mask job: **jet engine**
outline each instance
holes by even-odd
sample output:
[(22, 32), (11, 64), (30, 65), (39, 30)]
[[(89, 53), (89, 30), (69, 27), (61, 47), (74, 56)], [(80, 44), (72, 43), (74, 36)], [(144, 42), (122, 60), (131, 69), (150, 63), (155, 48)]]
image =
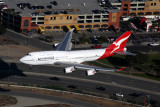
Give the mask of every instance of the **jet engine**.
[(126, 52), (127, 50), (127, 48), (125, 46), (123, 51)]
[(72, 73), (75, 69), (73, 65), (72, 67), (68, 67), (64, 69), (65, 71), (65, 73)]
[(53, 46), (53, 48), (57, 48), (60, 43), (54, 43)]
[(87, 75), (90, 76), (95, 74), (96, 73), (95, 69), (89, 69), (91, 70), (87, 70)]

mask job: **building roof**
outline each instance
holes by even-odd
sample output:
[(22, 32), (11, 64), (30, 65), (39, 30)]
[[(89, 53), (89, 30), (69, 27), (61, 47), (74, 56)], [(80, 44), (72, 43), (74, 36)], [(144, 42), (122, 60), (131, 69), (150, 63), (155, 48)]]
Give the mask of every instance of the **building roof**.
[[(8, 5), (8, 8), (11, 9), (15, 9), (15, 12), (19, 12), (21, 16), (26, 17), (24, 16), (28, 17), (26, 16), (31, 16), (31, 13), (36, 13), (34, 12), (40, 13), (38, 14), (43, 16), (47, 13), (44, 14), (44, 12), (51, 11), (53, 13), (54, 13), (66, 10), (70, 14), (92, 14), (94, 10), (103, 10), (104, 8), (99, 6), (98, 2), (97, 1), (97, 0), (5, 0), (4, 3), (4, 4)], [(25, 6), (25, 8), (23, 8), (19, 5), (19, 7), (17, 7), (17, 5), (21, 3), (29, 3), (31, 8), (29, 10), (28, 6)], [(44, 6), (44, 9), (33, 9), (32, 6)], [(50, 5), (54, 8), (50, 9), (46, 6), (49, 6)], [(55, 2), (53, 4), (53, 1), (57, 1), (57, 5), (56, 6)], [(21, 8), (19, 8), (20, 6)]]

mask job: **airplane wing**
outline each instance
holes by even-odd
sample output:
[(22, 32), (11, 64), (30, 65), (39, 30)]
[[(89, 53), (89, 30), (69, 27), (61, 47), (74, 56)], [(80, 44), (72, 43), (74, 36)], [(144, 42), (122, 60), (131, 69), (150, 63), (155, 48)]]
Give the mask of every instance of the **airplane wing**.
[(60, 44), (58, 45), (56, 51), (71, 51), (72, 45), (71, 38), (72, 40), (72, 35), (74, 28), (72, 29), (68, 32), (67, 33)]
[(94, 69), (96, 71), (113, 71), (111, 72), (122, 70), (120, 69), (115, 69), (109, 68), (105, 68), (94, 66), (87, 65), (75, 63), (65, 62), (66, 63), (62, 62), (56, 62), (55, 65), (68, 66), (72, 66), (76, 69), (85, 69), (89, 70), (90, 69)]

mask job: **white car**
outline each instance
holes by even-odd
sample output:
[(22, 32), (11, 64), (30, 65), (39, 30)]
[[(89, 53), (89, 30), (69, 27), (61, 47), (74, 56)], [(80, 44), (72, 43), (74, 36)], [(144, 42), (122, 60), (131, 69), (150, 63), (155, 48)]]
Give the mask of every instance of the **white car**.
[(159, 46), (159, 44), (157, 43), (151, 43), (148, 45), (153, 46)]
[(122, 97), (125, 96), (121, 93), (116, 93), (116, 96)]

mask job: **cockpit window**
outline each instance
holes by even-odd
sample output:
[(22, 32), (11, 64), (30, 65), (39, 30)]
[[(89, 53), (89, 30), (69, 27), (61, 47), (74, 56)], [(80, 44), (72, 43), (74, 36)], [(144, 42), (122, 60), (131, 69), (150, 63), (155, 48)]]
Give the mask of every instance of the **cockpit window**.
[(30, 56), (32, 55), (28, 53), (25, 55)]

